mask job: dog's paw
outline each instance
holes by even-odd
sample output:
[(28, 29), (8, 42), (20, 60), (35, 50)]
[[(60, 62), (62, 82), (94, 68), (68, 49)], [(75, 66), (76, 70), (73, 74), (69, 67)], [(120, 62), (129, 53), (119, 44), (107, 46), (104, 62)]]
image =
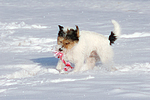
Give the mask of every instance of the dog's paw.
[(63, 71), (63, 67), (61, 66), (57, 66), (56, 69), (57, 70), (60, 72), (62, 69)]
[(59, 69), (56, 69), (60, 74), (61, 70)]

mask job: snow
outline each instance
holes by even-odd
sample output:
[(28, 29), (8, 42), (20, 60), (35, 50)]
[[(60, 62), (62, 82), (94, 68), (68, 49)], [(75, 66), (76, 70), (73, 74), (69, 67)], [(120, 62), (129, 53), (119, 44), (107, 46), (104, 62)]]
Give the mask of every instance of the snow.
[[(26, 0), (22, 1), (18, 0), (1, 0), (0, 5), (0, 76), (0, 100), (65, 100), (67, 99), (89, 100), (93, 99), (98, 100), (150, 100), (150, 45), (149, 47), (150, 41), (150, 18), (149, 20), (150, 12), (150, 1), (146, 0), (97, 0), (77, 0), (73, 1), (67, 0)], [(113, 26), (111, 22), (112, 19), (118, 21), (121, 27), (122, 34), (112, 47), (115, 53), (114, 60), (117, 71), (109, 72), (102, 68), (101, 62), (94, 69), (89, 71), (76, 73), (60, 74), (55, 68), (58, 60), (52, 52), (57, 40), (58, 25), (73, 27), (78, 24), (80, 30), (87, 30), (96, 32), (108, 36), (113, 29)]]
[(136, 38), (145, 37), (149, 37), (150, 35), (150, 33), (144, 33), (146, 32), (138, 33), (140, 32), (136, 32), (132, 34), (124, 34), (120, 37), (123, 38)]

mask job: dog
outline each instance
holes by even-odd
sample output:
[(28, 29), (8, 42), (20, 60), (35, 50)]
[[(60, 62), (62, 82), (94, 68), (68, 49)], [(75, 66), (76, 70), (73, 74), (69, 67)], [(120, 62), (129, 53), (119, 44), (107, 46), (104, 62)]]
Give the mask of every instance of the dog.
[[(106, 69), (110, 71), (115, 70), (115, 69), (113, 66), (113, 51), (111, 45), (119, 38), (120, 34), (121, 31), (120, 26), (115, 20), (112, 20), (112, 22), (114, 26), (114, 31), (111, 31), (111, 33), (108, 38), (103, 35), (94, 32), (88, 31), (79, 31), (79, 26), (78, 28), (77, 24), (75, 29), (71, 28), (64, 28), (63, 26), (59, 25), (58, 24), (59, 30), (57, 40), (56, 52), (57, 51), (61, 52), (64, 54), (63, 59), (72, 63), (74, 66), (73, 72), (85, 71), (93, 69), (96, 63), (96, 62), (101, 61), (102, 63), (106, 68)], [(57, 64), (56, 69), (61, 72), (63, 70), (64, 64), (60, 59)]]

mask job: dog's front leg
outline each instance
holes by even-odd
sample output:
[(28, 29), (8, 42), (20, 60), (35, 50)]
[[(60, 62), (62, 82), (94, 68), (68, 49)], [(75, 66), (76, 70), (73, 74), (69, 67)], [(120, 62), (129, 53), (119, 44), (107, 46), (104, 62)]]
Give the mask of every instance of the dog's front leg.
[(59, 60), (56, 67), (57, 70), (60, 71), (63, 69), (64, 65), (64, 63), (60, 60)]
[(75, 66), (73, 72), (77, 72), (80, 71), (80, 70), (84, 63), (84, 62), (85, 61), (80, 59), (79, 61), (75, 63)]

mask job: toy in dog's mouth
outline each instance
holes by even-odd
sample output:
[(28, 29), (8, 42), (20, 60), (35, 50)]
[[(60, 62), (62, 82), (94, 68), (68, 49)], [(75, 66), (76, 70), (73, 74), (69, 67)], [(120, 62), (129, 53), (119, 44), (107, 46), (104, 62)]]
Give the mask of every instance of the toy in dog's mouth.
[(69, 71), (73, 69), (73, 68), (70, 63), (65, 61), (63, 58), (63, 53), (55, 51), (54, 54), (55, 52), (55, 57), (60, 58), (60, 59), (65, 65), (66, 66), (62, 69), (65, 71)]

